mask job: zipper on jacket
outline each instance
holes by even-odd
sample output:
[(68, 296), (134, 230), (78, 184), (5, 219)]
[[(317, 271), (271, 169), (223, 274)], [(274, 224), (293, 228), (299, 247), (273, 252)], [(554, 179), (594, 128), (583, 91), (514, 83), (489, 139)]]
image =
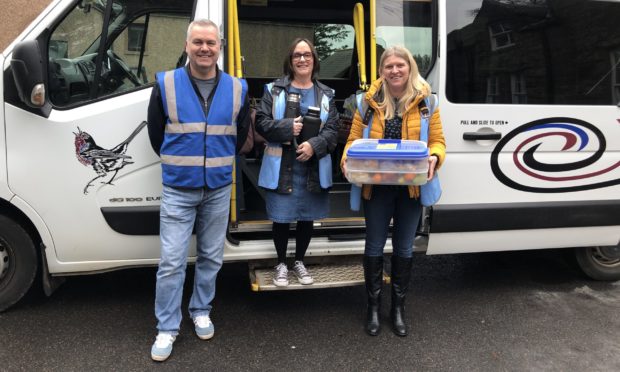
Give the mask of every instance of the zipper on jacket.
[(204, 156), (203, 165), (203, 171), (204, 177), (205, 187), (208, 187), (207, 176), (206, 166), (207, 154), (207, 128), (208, 122), (207, 124), (208, 102), (208, 97), (207, 99), (203, 98), (204, 102), (205, 123), (204, 136), (204, 142), (203, 140), (204, 145), (203, 152)]

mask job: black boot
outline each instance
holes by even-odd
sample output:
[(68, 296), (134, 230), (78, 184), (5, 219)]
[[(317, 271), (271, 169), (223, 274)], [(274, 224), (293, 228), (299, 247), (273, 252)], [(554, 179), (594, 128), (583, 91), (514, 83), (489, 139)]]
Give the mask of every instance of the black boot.
[(374, 336), (378, 335), (380, 330), (379, 314), (381, 293), (381, 289), (383, 281), (383, 256), (378, 257), (364, 256), (363, 263), (366, 288), (368, 298), (366, 331), (369, 335)]
[(407, 336), (407, 327), (404, 320), (405, 315), (404, 310), (404, 304), (410, 279), (413, 259), (411, 258), (405, 258), (393, 255), (391, 260), (392, 272), (392, 286), (391, 297), (392, 301), (391, 316), (394, 333), (399, 336)]

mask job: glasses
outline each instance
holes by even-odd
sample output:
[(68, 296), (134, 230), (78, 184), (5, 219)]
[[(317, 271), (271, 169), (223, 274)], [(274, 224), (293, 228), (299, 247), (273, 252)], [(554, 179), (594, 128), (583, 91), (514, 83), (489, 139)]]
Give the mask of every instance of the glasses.
[(305, 60), (312, 60), (313, 58), (313, 57), (312, 53), (308, 52), (304, 53), (295, 53), (292, 55), (292, 59), (297, 61), (301, 60), (302, 56)]

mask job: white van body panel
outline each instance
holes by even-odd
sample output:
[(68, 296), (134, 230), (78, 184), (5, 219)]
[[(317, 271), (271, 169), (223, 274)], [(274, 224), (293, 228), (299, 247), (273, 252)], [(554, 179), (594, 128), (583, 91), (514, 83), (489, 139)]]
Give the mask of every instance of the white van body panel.
[[(9, 189), (7, 184), (6, 151), (0, 151), (0, 199), (9, 200), (14, 195)], [(1, 122), (0, 129), (0, 143), (3, 147), (5, 143), (4, 116), (4, 105), (0, 105), (0, 118)], [(0, 54), (0, 67), (3, 67), (5, 61), (4, 57)], [(0, 102), (4, 102), (4, 88), (0, 92)], [(0, 84), (3, 84), (4, 74), (0, 74)]]
[[(429, 248), (426, 255), (477, 252), (486, 252), (543, 249), (589, 246), (616, 246), (620, 240), (620, 229), (616, 226), (546, 229), (524, 230), (491, 231), (485, 232), (447, 233), (434, 233), (429, 236)], [(507, 235), (511, 238), (506, 239)]]
[[(53, 110), (48, 119), (44, 118), (6, 104), (7, 162), (10, 174), (9, 185), (16, 194), (41, 215), (52, 232), (56, 248), (56, 258), (63, 262), (146, 259), (159, 257), (159, 241), (157, 236), (126, 236), (113, 231), (103, 218), (100, 208), (109, 205), (112, 198), (144, 198), (150, 195), (161, 195), (161, 182), (158, 158), (151, 148), (146, 129), (142, 130), (129, 144), (127, 152), (134, 164), (119, 171), (112, 185), (101, 183), (110, 179), (112, 175), (93, 181), (93, 185), (84, 195), (84, 188), (97, 174), (91, 165), (83, 165), (78, 161), (74, 142), (79, 131), (89, 133), (99, 146), (110, 149), (129, 136), (140, 123), (146, 119), (146, 109), (151, 89), (145, 89), (64, 111)], [(137, 204), (129, 201), (128, 206)], [(63, 195), (59, 199), (53, 195)]]
[[(70, 6), (70, 2), (61, 0), (54, 0), (25, 28), (15, 40), (13, 40), (0, 56), (0, 65), (2, 72), (10, 67), (11, 53), (15, 45), (21, 41), (33, 39), (52, 22), (61, 14), (63, 10)], [(15, 195), (9, 188), (7, 179), (6, 156), (6, 151), (0, 151), (0, 199), (9, 200)], [(0, 116), (4, 129), (4, 124), (7, 120), (5, 115), (4, 104), (0, 108)], [(2, 130), (0, 134), (0, 144), (4, 145), (6, 143), (5, 130)], [(0, 102), (4, 102), (4, 88), (0, 93)], [(4, 87), (4, 73), (2, 73), (0, 79), (1, 86)]]
[[(225, 5), (223, 1), (202, 1), (198, 0), (196, 4), (196, 8), (194, 16), (194, 19), (207, 19), (211, 20), (217, 24), (222, 25), (224, 20), (224, 7)], [(222, 26), (221, 33), (225, 32), (224, 31)]]
[[(620, 193), (620, 186), (608, 187), (569, 193), (543, 193), (525, 192), (511, 188), (498, 181), (491, 170), (489, 154), (481, 153), (454, 152), (450, 151), (448, 155), (450, 160), (445, 162), (439, 172), (442, 188), (442, 195), (438, 205), (508, 203), (541, 202), (593, 200), (617, 200)], [(565, 161), (564, 154), (549, 153), (545, 155), (549, 161), (557, 160)], [(514, 172), (511, 178), (520, 180), (525, 183), (529, 180), (521, 174)], [(620, 157), (603, 161), (607, 164), (620, 161)], [(614, 175), (606, 175), (600, 178), (606, 180)], [(578, 182), (570, 182), (574, 185)]]
[(37, 211), (20, 198), (16, 196), (11, 199), (11, 204), (18, 208), (33, 224), (39, 234), (42, 243), (45, 247), (46, 251), (46, 255), (48, 258), (48, 264), (53, 264), (57, 261), (54, 248), (54, 242), (51, 234), (44, 220), (37, 212)]

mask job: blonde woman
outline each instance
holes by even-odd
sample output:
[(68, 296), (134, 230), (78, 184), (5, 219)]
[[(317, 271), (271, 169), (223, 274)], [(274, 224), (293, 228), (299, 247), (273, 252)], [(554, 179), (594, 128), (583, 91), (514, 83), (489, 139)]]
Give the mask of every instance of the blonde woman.
[[(407, 327), (404, 321), (404, 303), (412, 268), (413, 242), (422, 211), (422, 207), (419, 201), (419, 186), (363, 185), (362, 194), (366, 226), (366, 237), (364, 259), (364, 271), (368, 299), (366, 332), (374, 337), (380, 330), (379, 314), (383, 268), (383, 251), (388, 235), (390, 221), (393, 220), (392, 246), (393, 252), (391, 260), (392, 276), (392, 299), (391, 316), (393, 332), (399, 336), (407, 336)], [(420, 106), (421, 101), (430, 94), (430, 86), (419, 74), (417, 65), (412, 55), (405, 47), (394, 46), (386, 49), (380, 59), (380, 78), (374, 82), (364, 98), (369, 108), (373, 111), (371, 130), (368, 138), (379, 139), (400, 139), (419, 140), (421, 119)], [(429, 121), (428, 145), (429, 149), (429, 163), (428, 180), (432, 178), (436, 169), (443, 163), (445, 156), (445, 144), (440, 117), (439, 110), (435, 109)], [(341, 163), (344, 173), (346, 173), (346, 151), (353, 141), (362, 137), (365, 125), (360, 114), (356, 111)]]

